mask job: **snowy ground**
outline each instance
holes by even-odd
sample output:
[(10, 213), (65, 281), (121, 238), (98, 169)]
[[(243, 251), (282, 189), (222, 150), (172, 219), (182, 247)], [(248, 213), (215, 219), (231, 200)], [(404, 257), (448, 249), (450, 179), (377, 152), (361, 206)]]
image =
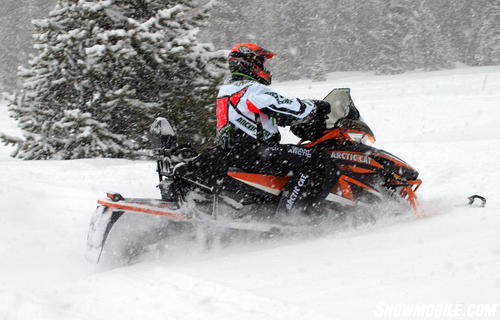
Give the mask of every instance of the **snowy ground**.
[[(158, 254), (131, 266), (95, 266), (84, 259), (86, 234), (90, 217), (98, 199), (108, 190), (117, 190), (126, 195), (156, 197), (154, 163), (148, 162), (105, 159), (70, 161), (19, 161), (8, 158), (9, 147), (0, 147), (0, 319), (320, 319), (371, 319), (380, 316), (385, 307), (395, 304), (450, 304), (463, 306), (464, 313), (454, 313), (454, 319), (473, 318), (473, 304), (497, 304), (496, 311), (485, 319), (500, 318), (500, 197), (497, 184), (500, 179), (500, 67), (481, 67), (427, 73), (419, 72), (393, 76), (377, 76), (361, 73), (335, 73), (323, 82), (296, 81), (277, 84), (273, 87), (285, 95), (320, 99), (335, 87), (351, 87), (354, 101), (377, 136), (377, 146), (398, 155), (420, 171), (424, 184), (418, 193), (429, 218), (403, 222), (389, 222), (346, 233), (305, 240), (293, 240), (237, 245), (207, 253), (186, 246), (186, 252), (172, 255)], [(487, 208), (466, 208), (466, 197), (475, 193), (483, 195), (488, 199)], [(17, 132), (7, 117), (4, 105), (0, 105), (0, 130), (11, 135)]]

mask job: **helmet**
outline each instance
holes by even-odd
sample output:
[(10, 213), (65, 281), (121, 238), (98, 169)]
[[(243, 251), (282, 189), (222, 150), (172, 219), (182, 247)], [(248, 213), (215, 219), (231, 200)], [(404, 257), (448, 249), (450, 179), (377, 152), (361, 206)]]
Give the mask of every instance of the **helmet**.
[(231, 50), (228, 58), (229, 68), (232, 74), (242, 74), (253, 78), (259, 82), (265, 85), (271, 84), (272, 74), (269, 70), (266, 69), (265, 64), (266, 60), (276, 56), (276, 53), (271, 52), (253, 43), (243, 43), (239, 44), (236, 44)]

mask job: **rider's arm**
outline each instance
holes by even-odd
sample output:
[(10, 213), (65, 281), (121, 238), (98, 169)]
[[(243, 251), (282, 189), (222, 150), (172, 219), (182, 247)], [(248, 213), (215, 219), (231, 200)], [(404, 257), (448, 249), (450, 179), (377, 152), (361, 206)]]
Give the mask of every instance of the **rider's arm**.
[(250, 111), (263, 113), (271, 117), (275, 118), (279, 126), (287, 126), (299, 119), (303, 119), (309, 115), (315, 108), (314, 102), (311, 100), (301, 100), (297, 98), (291, 99), (285, 97), (263, 85), (257, 84), (259, 85), (254, 85), (248, 93), (247, 100), (247, 105)]

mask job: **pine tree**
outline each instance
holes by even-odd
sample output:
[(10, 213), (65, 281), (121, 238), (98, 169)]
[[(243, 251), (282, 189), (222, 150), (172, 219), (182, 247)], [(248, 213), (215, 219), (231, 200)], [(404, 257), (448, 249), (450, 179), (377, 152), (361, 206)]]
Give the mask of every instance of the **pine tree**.
[(424, 1), (411, 3), (416, 7), (412, 11), (416, 13), (416, 24), (411, 26), (414, 29), (409, 32), (415, 35), (413, 37), (414, 59), (415, 67), (428, 71), (451, 67), (450, 55), (451, 49), (451, 45), (450, 41), (441, 30), (441, 20), (437, 17), (437, 13), (430, 5), (436, 5), (434, 1)]
[(222, 76), (224, 58), (222, 52), (214, 52), (211, 45), (197, 42), (196, 33), (204, 25), (209, 7), (194, 0), (119, 0), (59, 0), (56, 9), (50, 13), (49, 18), (36, 21), (35, 47), (39, 53), (30, 62), (30, 67), (20, 73), (24, 80), (24, 88), (10, 106), (10, 110), (25, 133), (25, 139), (17, 154), (22, 159), (66, 159), (96, 157), (139, 157), (149, 145), (143, 135), (156, 116), (165, 116), (171, 119), (178, 130), (180, 142), (190, 142), (198, 146), (206, 145), (214, 134), (214, 106), (216, 90)]
[(478, 41), (476, 49), (475, 60), (480, 65), (496, 65), (500, 64), (500, 29), (499, 25), (500, 17), (500, 5), (498, 0), (483, 0), (481, 10), (482, 14), (481, 25), (477, 37)]
[(377, 47), (376, 53), (371, 57), (372, 63), (375, 67), (377, 73), (386, 74), (394, 74), (403, 72), (411, 59), (409, 59), (408, 54), (405, 50), (410, 37), (408, 21), (408, 15), (410, 2), (406, 1), (402, 1), (390, 0), (382, 9), (382, 15), (386, 17), (378, 29), (371, 32), (373, 38), (371, 42)]
[(219, 0), (217, 19), (212, 19), (210, 27), (205, 34), (219, 47), (227, 48), (238, 42), (253, 41), (275, 51), (280, 55), (271, 62), (277, 80), (313, 77), (321, 71), (327, 72), (353, 70), (373, 70), (380, 73), (396, 73), (417, 69), (429, 70), (452, 67), (457, 61), (473, 65), (498, 64), (500, 58), (499, 49), (499, 9), (498, 0), (471, 1), (467, 0), (423, 0), (419, 1), (401, 0), (313, 0), (309, 1), (289, 0), (266, 1), (262, 0)]
[(46, 16), (49, 11), (54, 7), (56, 0), (2, 0), (0, 14), (0, 91), (4, 88), (13, 90), (21, 85), (17, 80), (16, 75), (17, 66), (25, 62), (28, 58), (32, 46), (31, 35), (34, 29), (30, 23), (32, 19)]

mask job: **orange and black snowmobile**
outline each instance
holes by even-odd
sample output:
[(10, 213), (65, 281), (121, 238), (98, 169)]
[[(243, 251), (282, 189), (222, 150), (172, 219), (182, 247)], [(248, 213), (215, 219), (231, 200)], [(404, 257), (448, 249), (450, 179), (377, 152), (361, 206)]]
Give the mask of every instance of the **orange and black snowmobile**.
[[(166, 119), (158, 118), (152, 126), (150, 138), (157, 147), (160, 156), (157, 162), (161, 199), (142, 199), (126, 198), (117, 193), (108, 193), (106, 198), (98, 201), (99, 205), (92, 219), (88, 236), (89, 257), (98, 261), (109, 237), (122, 244), (140, 240), (145, 244), (169, 235), (173, 231), (188, 232), (197, 226), (267, 233), (282, 232), (300, 232), (300, 230), (317, 228), (324, 221), (331, 221), (356, 210), (365, 210), (375, 205), (394, 203), (419, 213), (416, 191), (421, 184), (416, 170), (402, 160), (391, 154), (373, 147), (374, 135), (366, 123), (358, 115), (354, 117), (348, 115), (357, 112), (352, 101), (349, 89), (335, 89), (323, 99), (330, 103), (332, 110), (328, 121), (334, 122), (330, 129), (324, 131), (321, 137), (313, 141), (299, 142), (309, 148), (319, 149), (328, 156), (322, 158), (335, 163), (336, 177), (320, 203), (314, 206), (313, 212), (303, 212), (298, 224), (274, 215), (283, 188), (290, 177), (286, 174), (265, 174), (245, 171), (231, 167), (226, 167), (216, 153), (210, 162), (204, 163), (206, 174), (179, 174), (176, 165), (194, 160), (198, 155), (188, 146), (177, 146), (174, 129)], [(292, 132), (301, 135), (301, 131), (292, 128)]]

